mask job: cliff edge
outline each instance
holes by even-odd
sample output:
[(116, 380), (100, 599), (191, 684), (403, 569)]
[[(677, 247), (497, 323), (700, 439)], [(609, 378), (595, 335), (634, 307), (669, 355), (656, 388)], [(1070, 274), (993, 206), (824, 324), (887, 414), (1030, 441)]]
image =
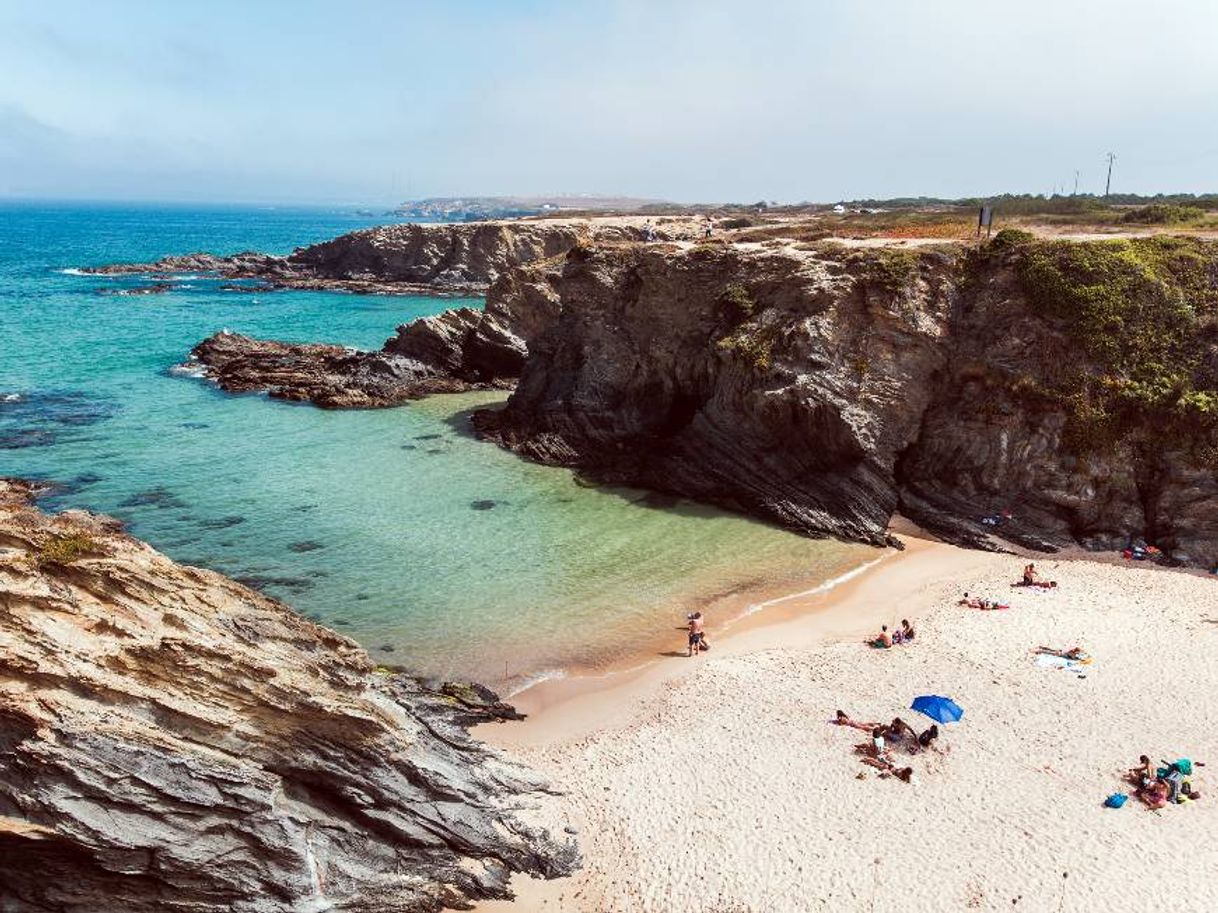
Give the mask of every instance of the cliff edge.
[(573, 869), (576, 849), (522, 823), (515, 812), (546, 786), (472, 739), (465, 730), (475, 722), (515, 715), (484, 688), (467, 685), (430, 686), (374, 666), (357, 644), (216, 573), (179, 565), (124, 533), (114, 520), (74, 511), (50, 517), (30, 505), (31, 486), (0, 479), (0, 908), (14, 912), (99, 910), (109, 913), (365, 911), (412, 913), (466, 907), (473, 899), (506, 897), (513, 871), (555, 877)]

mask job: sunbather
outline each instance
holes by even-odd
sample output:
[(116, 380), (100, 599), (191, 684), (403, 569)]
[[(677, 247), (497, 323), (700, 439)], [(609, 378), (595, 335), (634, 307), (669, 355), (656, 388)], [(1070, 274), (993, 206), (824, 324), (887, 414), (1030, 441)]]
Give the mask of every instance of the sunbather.
[(1142, 755), (1139, 759), (1139, 766), (1129, 769), (1127, 776), (1130, 781), (1139, 788), (1144, 788), (1150, 785), (1157, 777), (1155, 767), (1147, 755)]
[(885, 735), (892, 742), (907, 742), (909, 746), (916, 750), (918, 746), (918, 733), (900, 717), (895, 717), (886, 729)]
[(902, 619), (901, 626), (901, 633), (905, 642), (909, 642), (913, 640), (916, 633), (910, 623), (907, 619)]
[(982, 610), (988, 610), (1005, 609), (1009, 607), (1004, 604), (1000, 604), (996, 601), (988, 600), (977, 597), (969, 597), (969, 593), (965, 593), (963, 598), (959, 601), (960, 605)]
[(855, 751), (866, 756), (884, 760), (888, 760), (888, 751), (884, 736), (886, 731), (884, 727), (877, 725), (871, 732), (871, 742), (855, 744)]
[(851, 718), (843, 711), (839, 709), (836, 712), (835, 719), (830, 722), (836, 725), (844, 726), (870, 732), (877, 728), (880, 724), (872, 722), (868, 722), (856, 721)]
[(867, 757), (862, 759), (862, 763), (869, 765), (894, 776), (906, 783), (910, 782), (913, 771), (912, 767), (897, 768), (890, 760), (886, 759)]
[(932, 724), (930, 727), (918, 736), (918, 743), (921, 748), (929, 748), (932, 744), (939, 736), (939, 730), (937, 724)]
[(888, 633), (888, 629), (887, 625), (882, 625), (880, 634), (867, 642), (873, 647), (880, 648), (890, 648), (893, 644), (892, 636)]
[(1041, 645), (1034, 651), (1038, 654), (1056, 656), (1065, 659), (1079, 661), (1087, 659), (1088, 655), (1082, 648), (1077, 646), (1065, 651)]

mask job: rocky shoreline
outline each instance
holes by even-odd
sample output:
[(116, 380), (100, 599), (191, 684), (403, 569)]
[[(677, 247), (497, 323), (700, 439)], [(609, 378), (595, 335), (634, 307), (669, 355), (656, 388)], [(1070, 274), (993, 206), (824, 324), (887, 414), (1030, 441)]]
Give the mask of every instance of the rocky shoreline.
[(551, 325), (558, 315), (559, 303), (554, 287), (559, 275), (559, 262), (548, 260), (515, 269), (490, 286), (485, 309), (457, 308), (401, 326), (380, 350), (369, 352), (333, 345), (280, 343), (221, 331), (197, 345), (182, 370), (212, 379), (220, 388), (233, 393), (264, 392), (276, 399), (310, 402), (323, 408), (377, 408), (397, 405), (429, 394), (480, 389), (505, 389), (514, 385), (524, 366), (530, 342)]
[(179, 565), (123, 532), (115, 520), (76, 511), (50, 516), (32, 506), (32, 485), (0, 479), (0, 900), (5, 910), (221, 913), (285, 913), (316, 909), (413, 913), (466, 907), (471, 900), (509, 897), (508, 880), (514, 871), (549, 877), (570, 873), (578, 860), (575, 848), (521, 822), (516, 812), (548, 789), (544, 782), (470, 738), (466, 729), (476, 723), (517, 715), (476, 684), (431, 686), (374, 664), (357, 644), (216, 573)]
[(165, 277), (185, 273), (198, 273), (229, 280), (258, 280), (264, 289), (284, 288), (337, 291), (365, 294), (473, 296), (483, 295), (494, 281), (514, 268), (558, 256), (580, 243), (642, 239), (642, 229), (631, 225), (546, 221), (380, 226), (343, 235), (330, 241), (298, 249), (284, 257), (249, 251), (228, 255), (198, 253), (167, 257), (147, 263), (121, 263), (81, 268), (88, 275)]
[[(893, 249), (774, 241), (760, 244), (579, 243), (563, 256), (506, 271), (490, 289), (486, 312), (459, 309), (406, 325), (379, 351), (331, 368), (306, 368), (298, 384), (285, 384), (251, 340), (239, 387), (335, 405), (349, 386), (354, 400), (393, 405), (405, 396), (382, 395), (364, 378), (411, 372), (410, 392), (519, 384), (503, 410), (476, 416), (478, 433), (533, 460), (576, 468), (594, 480), (631, 484), (727, 506), (805, 533), (889, 545), (888, 520), (898, 510), (953, 543), (998, 550), (1008, 541), (1047, 552), (1071, 543), (1106, 550), (1144, 541), (1155, 544), (1174, 562), (1208, 567), (1218, 561), (1218, 484), (1204, 454), (1218, 451), (1206, 378), (1218, 375), (1218, 358), (1207, 344), (1201, 302), (1215, 296), (1218, 255), (1209, 241), (1163, 238), (1098, 242), (1042, 241), (1008, 236), (980, 251), (959, 244)], [(1098, 322), (1086, 303), (1102, 293), (1120, 313), (1120, 324)], [(1152, 376), (1173, 362), (1187, 366), (1192, 375)], [(209, 367), (223, 386), (229, 371)]]

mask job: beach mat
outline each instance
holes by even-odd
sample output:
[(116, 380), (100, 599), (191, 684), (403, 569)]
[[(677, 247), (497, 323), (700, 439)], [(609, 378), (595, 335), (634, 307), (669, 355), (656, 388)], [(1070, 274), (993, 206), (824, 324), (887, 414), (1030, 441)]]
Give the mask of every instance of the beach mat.
[(1036, 654), (1034, 658), (1036, 665), (1046, 668), (1050, 668), (1069, 669), (1080, 672), (1087, 671), (1088, 662), (1084, 660), (1075, 660), (1049, 654)]

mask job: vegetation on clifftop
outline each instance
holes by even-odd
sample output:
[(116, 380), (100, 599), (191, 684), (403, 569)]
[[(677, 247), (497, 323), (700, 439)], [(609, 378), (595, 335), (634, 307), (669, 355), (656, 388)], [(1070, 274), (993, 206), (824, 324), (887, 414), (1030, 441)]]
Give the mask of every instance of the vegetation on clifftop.
[(1207, 464), (1218, 454), (1218, 360), (1214, 346), (1218, 336), (1218, 247), (1195, 238), (1157, 236), (1148, 238), (1096, 241), (1040, 241), (1021, 244), (1016, 268), (1019, 281), (1033, 311), (1059, 322), (1081, 353), (1080, 364), (1040, 391), (1066, 408), (1069, 421), (1066, 431), (1067, 443), (1080, 452), (1094, 451), (1137, 436), (1161, 445), (1187, 448)]

